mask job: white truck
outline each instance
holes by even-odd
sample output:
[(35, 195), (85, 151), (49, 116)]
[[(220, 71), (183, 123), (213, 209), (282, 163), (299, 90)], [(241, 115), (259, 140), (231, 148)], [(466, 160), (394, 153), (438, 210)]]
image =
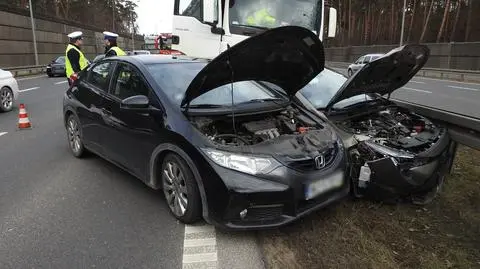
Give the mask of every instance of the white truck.
[[(337, 10), (326, 6), (326, 0), (175, 0), (174, 7), (172, 49), (177, 50), (188, 56), (211, 59), (215, 57), (228, 48), (251, 36), (271, 28), (289, 25), (301, 26), (311, 30), (317, 34), (322, 41), (325, 34), (328, 37), (334, 37), (336, 32)], [(268, 23), (261, 22), (262, 15), (269, 18)], [(328, 17), (328, 25), (324, 24)], [(259, 12), (263, 13), (259, 17)]]

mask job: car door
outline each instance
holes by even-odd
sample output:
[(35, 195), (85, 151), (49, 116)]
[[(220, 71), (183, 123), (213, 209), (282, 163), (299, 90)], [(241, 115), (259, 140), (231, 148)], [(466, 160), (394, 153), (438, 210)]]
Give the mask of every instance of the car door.
[[(105, 143), (110, 156), (119, 164), (142, 179), (145, 179), (148, 173), (150, 157), (159, 139), (157, 134), (161, 125), (163, 127), (163, 118), (156, 114), (160, 113), (159, 105), (151, 88), (138, 69), (132, 65), (127, 63), (119, 63), (116, 68), (112, 81), (109, 94), (106, 99), (105, 108), (108, 112), (110, 118), (108, 136)], [(129, 110), (121, 107), (121, 101), (125, 99), (137, 95), (143, 95), (149, 97), (151, 106), (157, 108), (148, 110)]]
[(78, 83), (73, 87), (71, 92), (79, 103), (76, 112), (82, 127), (83, 138), (86, 144), (92, 149), (102, 154), (102, 136), (105, 131), (105, 119), (102, 111), (104, 103), (104, 97), (107, 93), (114, 63), (110, 61), (97, 64), (88, 70), (84, 78), (81, 77)]

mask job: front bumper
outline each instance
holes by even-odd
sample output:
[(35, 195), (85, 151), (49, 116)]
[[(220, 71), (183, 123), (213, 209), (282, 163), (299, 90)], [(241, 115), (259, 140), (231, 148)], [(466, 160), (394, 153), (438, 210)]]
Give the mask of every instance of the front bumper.
[[(206, 182), (205, 189), (208, 202), (209, 213), (205, 220), (218, 227), (228, 230), (255, 230), (279, 227), (294, 221), (314, 211), (347, 197), (350, 191), (350, 182), (347, 177), (345, 158), (343, 152), (336, 162), (326, 169), (307, 173), (291, 169), (284, 166), (278, 168), (270, 173), (270, 178), (262, 178), (245, 174), (221, 167), (208, 161), (214, 173), (222, 183), (222, 187), (214, 187)], [(331, 179), (342, 174), (343, 182), (341, 186), (327, 191), (316, 196), (309, 200), (305, 199), (305, 189), (307, 185), (318, 181)]]
[(366, 162), (371, 172), (369, 181), (363, 182), (359, 181), (361, 167), (360, 163), (352, 165), (351, 175), (354, 194), (358, 197), (365, 197), (373, 200), (394, 203), (407, 200), (411, 201), (414, 196), (425, 194), (433, 190), (443, 182), (445, 176), (449, 171), (453, 162), (454, 155), (456, 148), (456, 143), (452, 141), (445, 147), (439, 155), (421, 163), (418, 159), (405, 163), (400, 163), (395, 158), (389, 157)]

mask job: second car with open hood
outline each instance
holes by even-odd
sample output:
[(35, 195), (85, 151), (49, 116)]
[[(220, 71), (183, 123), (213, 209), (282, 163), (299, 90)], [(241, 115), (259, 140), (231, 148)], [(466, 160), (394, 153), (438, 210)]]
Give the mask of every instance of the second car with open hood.
[(129, 57), (113, 57), (98, 61), (83, 72), (65, 96), (65, 120), (71, 148), (75, 156), (80, 156), (88, 149), (108, 159), (139, 178), (153, 188), (162, 188), (171, 213), (185, 223), (194, 222), (203, 216), (210, 223), (232, 229), (245, 229), (275, 227), (292, 221), (310, 212), (344, 198), (350, 191), (349, 181), (345, 180), (347, 165), (342, 141), (330, 125), (295, 99), (294, 95), (324, 70), (324, 52), (322, 44), (312, 32), (304, 28), (289, 26), (274, 29), (248, 39), (234, 46), (211, 61), (173, 56), (142, 55)]
[(452, 163), (456, 145), (450, 138), (446, 129), (426, 118), (399, 106), (390, 100), (391, 93), (407, 84), (427, 62), (429, 54), (428, 47), (421, 45), (407, 45), (395, 49), (368, 64), (348, 79), (344, 76), (329, 69), (323, 71), (304, 88), (298, 96), (305, 103), (309, 103), (332, 123), (345, 142), (350, 162), (350, 177), (355, 197), (365, 196), (383, 201), (395, 202), (406, 200), (418, 204), (424, 204), (430, 202), (440, 189)]

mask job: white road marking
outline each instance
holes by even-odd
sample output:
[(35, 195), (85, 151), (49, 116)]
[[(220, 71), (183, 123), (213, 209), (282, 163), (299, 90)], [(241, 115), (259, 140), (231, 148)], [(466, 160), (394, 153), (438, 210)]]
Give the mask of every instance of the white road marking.
[(54, 83), (56, 85), (67, 83), (69, 81), (62, 81)]
[(451, 88), (460, 89), (474, 91), (480, 91), (479, 89), (471, 88), (464, 87), (454, 86), (449, 86), (451, 85), (447, 86)]
[(407, 87), (403, 87), (403, 89), (414, 91), (426, 93), (432, 93), (431, 91), (416, 89)]
[(185, 235), (184, 239), (182, 267), (184, 269), (211, 268), (216, 269), (218, 264), (215, 230), (213, 226), (205, 224), (199, 226), (185, 225)]
[(410, 82), (420, 84), (425, 84), (425, 82), (417, 81), (412, 81), (414, 80), (410, 81)]
[(0, 136), (6, 135), (8, 132), (0, 132)]
[(43, 75), (39, 76), (35, 76), (23, 78), (18, 78), (15, 80), (20, 81), (33, 79), (46, 77), (46, 75)]
[(420, 77), (414, 77), (417, 79), (428, 80), (432, 80), (444, 82), (455, 83), (461, 84), (476, 85), (480, 85), (479, 83), (467, 82), (458, 81), (445, 79), (439, 79), (426, 77), (422, 77), (418, 76)]
[(31, 88), (26, 89), (22, 90), (19, 90), (19, 92), (26, 92), (38, 89), (41, 87), (33, 87)]

